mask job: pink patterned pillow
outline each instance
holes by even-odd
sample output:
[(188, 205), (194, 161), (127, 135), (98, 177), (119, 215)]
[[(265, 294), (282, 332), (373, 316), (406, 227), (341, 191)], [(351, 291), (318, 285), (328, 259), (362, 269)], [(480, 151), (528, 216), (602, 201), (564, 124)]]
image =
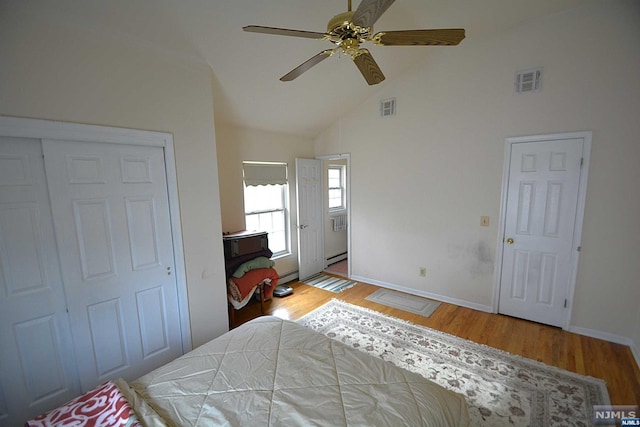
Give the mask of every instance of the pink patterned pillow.
[(109, 381), (60, 407), (41, 415), (26, 423), (26, 427), (99, 426), (113, 426), (142, 427), (127, 400), (114, 383)]

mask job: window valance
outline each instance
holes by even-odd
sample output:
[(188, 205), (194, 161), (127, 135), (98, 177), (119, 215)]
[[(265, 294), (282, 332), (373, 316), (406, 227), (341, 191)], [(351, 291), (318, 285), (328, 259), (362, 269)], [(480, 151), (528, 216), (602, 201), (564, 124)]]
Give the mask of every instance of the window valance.
[(244, 181), (246, 186), (275, 185), (282, 185), (287, 184), (287, 167), (286, 163), (267, 163), (247, 162), (243, 162), (243, 169)]

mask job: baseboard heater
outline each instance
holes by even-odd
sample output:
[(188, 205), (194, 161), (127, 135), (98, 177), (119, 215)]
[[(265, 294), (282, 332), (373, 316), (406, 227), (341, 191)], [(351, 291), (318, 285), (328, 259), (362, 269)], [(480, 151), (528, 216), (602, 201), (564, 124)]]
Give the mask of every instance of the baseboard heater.
[(293, 271), (288, 273), (287, 273), (280, 276), (279, 283), (282, 284), (290, 282), (298, 279), (299, 275), (299, 271)]
[(348, 252), (343, 252), (343, 253), (335, 255), (326, 259), (327, 263), (327, 265), (330, 265), (348, 258)]

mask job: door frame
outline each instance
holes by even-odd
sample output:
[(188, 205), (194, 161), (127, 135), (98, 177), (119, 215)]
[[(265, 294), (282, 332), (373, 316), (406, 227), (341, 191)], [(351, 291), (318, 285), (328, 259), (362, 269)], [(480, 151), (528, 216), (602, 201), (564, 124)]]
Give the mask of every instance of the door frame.
[[(351, 157), (350, 153), (342, 153), (338, 154), (317, 156), (314, 158), (323, 161), (328, 160), (338, 160), (346, 159), (346, 172), (345, 176), (346, 184), (346, 202), (347, 208), (346, 210), (347, 220), (347, 278), (351, 278), (352, 267), (351, 244), (351, 168)], [(325, 197), (322, 198), (323, 202), (322, 206), (323, 212), (323, 217), (327, 210), (327, 206), (325, 206)], [(324, 242), (324, 231), (323, 233), (323, 244)], [(325, 258), (325, 269), (327, 267)]]
[(57, 139), (71, 141), (163, 147), (169, 205), (175, 269), (174, 276), (176, 280), (182, 344), (182, 353), (192, 350), (190, 323), (188, 305), (183, 243), (181, 229), (177, 181), (177, 174), (175, 166), (175, 155), (172, 134), (163, 132), (141, 130), (36, 119), (0, 116), (0, 135), (24, 138), (43, 139)]
[(571, 323), (572, 311), (581, 245), (584, 214), (592, 137), (592, 131), (574, 132), (512, 137), (505, 138), (502, 184), (496, 255), (492, 304), (492, 313), (498, 313), (503, 260), (503, 254), (506, 219), (507, 193), (509, 185), (510, 167), (511, 156), (513, 144), (531, 142), (539, 142), (570, 139), (583, 139), (582, 157), (583, 161), (580, 171), (577, 206), (574, 228), (570, 265), (570, 277), (568, 285), (567, 308), (562, 329), (568, 330)]

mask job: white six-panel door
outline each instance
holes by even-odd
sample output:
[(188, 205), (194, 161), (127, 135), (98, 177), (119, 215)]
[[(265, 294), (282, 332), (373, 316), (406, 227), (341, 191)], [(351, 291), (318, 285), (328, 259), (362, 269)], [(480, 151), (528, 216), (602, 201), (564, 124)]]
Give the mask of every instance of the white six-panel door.
[(325, 267), (323, 240), (322, 173), (322, 160), (296, 158), (296, 179), (298, 234), (298, 253), (299, 275), (300, 281), (322, 271)]
[(566, 318), (567, 302), (572, 274), (572, 253), (575, 249), (575, 224), (578, 205), (583, 147), (583, 138), (573, 138), (533, 142), (514, 143), (511, 147), (506, 206), (502, 268), (500, 279), (499, 312), (505, 314), (556, 326), (563, 326)]
[(182, 347), (173, 256), (173, 250), (163, 152), (162, 147), (153, 147), (43, 140), (45, 164), (63, 275), (80, 380), (83, 392), (114, 376), (132, 379), (181, 355)]
[(70, 400), (80, 392), (60, 270), (45, 174), (42, 148), (39, 140), (0, 136), (0, 426), (23, 425), (28, 418)]

